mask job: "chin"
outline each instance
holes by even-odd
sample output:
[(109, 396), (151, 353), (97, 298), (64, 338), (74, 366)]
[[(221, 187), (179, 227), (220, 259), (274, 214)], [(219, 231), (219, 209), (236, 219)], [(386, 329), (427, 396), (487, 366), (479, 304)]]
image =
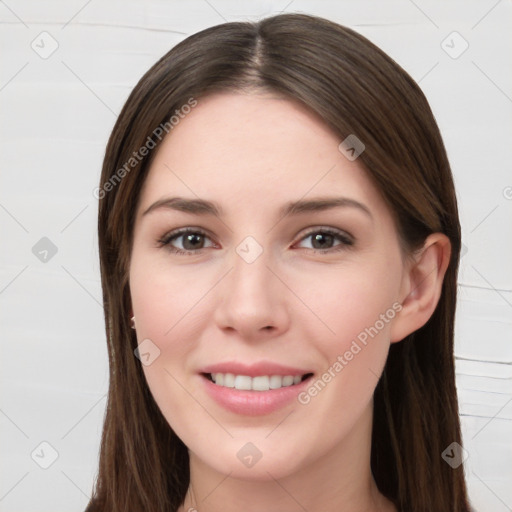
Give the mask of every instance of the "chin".
[(195, 453), (195, 457), (201, 460), (201, 464), (211, 467), (215, 471), (240, 480), (263, 482), (287, 477), (301, 470), (306, 463), (303, 450), (298, 450), (293, 446), (286, 447), (282, 445), (278, 446), (263, 439), (259, 442), (243, 441), (239, 439), (232, 439), (227, 443), (223, 443), (219, 453), (208, 452), (204, 457), (198, 455), (200, 451)]

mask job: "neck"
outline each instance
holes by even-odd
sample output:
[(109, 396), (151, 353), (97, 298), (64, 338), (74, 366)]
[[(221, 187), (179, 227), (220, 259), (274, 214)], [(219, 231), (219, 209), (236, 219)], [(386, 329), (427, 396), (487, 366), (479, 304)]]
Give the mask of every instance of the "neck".
[(341, 443), (309, 464), (277, 480), (269, 472), (266, 480), (244, 480), (220, 473), (204, 463), (194, 454), (190, 452), (190, 486), (183, 505), (178, 512), (207, 512), (221, 510), (225, 512), (276, 510), (283, 512), (294, 512), (307, 510), (309, 512), (395, 512), (395, 508), (378, 490), (371, 473), (370, 463), (371, 445), (372, 403)]

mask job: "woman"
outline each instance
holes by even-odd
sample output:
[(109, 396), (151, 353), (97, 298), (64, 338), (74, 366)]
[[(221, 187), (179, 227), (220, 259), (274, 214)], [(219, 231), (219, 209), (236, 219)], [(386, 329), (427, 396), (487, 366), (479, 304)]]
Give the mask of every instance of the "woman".
[(254, 23), (225, 23), (191, 36), (172, 49), (144, 75), (127, 100), (109, 140), (99, 190), (99, 242), (110, 365), (110, 384), (97, 483), (87, 511), (269, 511), (321, 510), (427, 512), (469, 511), (462, 464), (448, 464), (442, 455), (449, 446), (460, 447), (461, 440), (454, 375), (453, 338), (460, 231), (454, 187), (444, 146), (426, 99), (414, 81), (388, 56), (357, 33), (321, 18), (290, 13)]

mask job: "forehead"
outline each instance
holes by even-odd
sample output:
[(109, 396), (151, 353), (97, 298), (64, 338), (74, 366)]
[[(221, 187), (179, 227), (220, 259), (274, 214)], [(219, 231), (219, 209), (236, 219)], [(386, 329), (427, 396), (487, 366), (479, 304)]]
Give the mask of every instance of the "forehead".
[(362, 166), (357, 160), (349, 161), (338, 149), (341, 140), (318, 116), (296, 102), (274, 96), (258, 94), (222, 93), (199, 99), (196, 107), (183, 117), (161, 144), (151, 166), (142, 192), (141, 207), (170, 194), (213, 199), (226, 206), (240, 207), (252, 204), (280, 206), (285, 200), (295, 200), (308, 196), (340, 195), (371, 204), (373, 210), (386, 210), (384, 202)]

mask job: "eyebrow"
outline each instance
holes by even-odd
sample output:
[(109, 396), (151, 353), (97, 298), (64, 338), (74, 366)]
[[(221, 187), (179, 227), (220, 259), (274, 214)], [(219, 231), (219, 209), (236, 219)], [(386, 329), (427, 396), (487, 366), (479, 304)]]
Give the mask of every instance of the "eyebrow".
[[(287, 203), (279, 210), (278, 214), (279, 218), (289, 215), (318, 212), (341, 207), (348, 207), (357, 209), (373, 219), (372, 213), (367, 206), (353, 199), (342, 197), (321, 197), (308, 200), (300, 200)], [(166, 209), (175, 210), (200, 215), (212, 215), (220, 217), (223, 213), (222, 208), (214, 202), (202, 199), (189, 199), (181, 197), (172, 197), (158, 200), (152, 204), (143, 212), (143, 216), (160, 209)]]

